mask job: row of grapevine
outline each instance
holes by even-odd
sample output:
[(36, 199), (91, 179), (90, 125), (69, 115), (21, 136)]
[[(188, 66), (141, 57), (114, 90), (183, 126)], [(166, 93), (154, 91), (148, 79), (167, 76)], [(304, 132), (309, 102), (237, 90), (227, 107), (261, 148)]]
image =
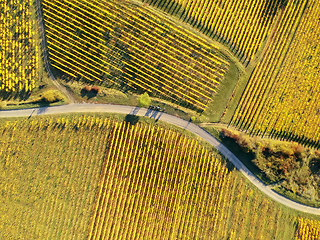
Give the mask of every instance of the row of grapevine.
[[(318, 228), (317, 222), (293, 217), (287, 210), (267, 199), (263, 194), (253, 190), (237, 171), (230, 171), (210, 152), (193, 139), (171, 129), (138, 122), (135, 126), (107, 118), (78, 115), (79, 116), (41, 117), (4, 122), (0, 123), (0, 185), (1, 189), (0, 200), (0, 239), (147, 239), (170, 238), (191, 239), (292, 239), (303, 234), (315, 235)], [(298, 232), (294, 232), (296, 223)]]
[[(284, 24), (279, 25), (276, 33), (275, 40), (267, 49), (263, 60), (259, 62), (252, 75), (233, 118), (233, 123), (244, 129), (248, 129), (252, 133), (264, 133), (280, 135), (281, 137), (292, 138), (296, 138), (308, 142), (315, 143), (319, 142), (320, 134), (319, 128), (320, 124), (319, 111), (320, 113), (319, 94), (319, 64), (320, 56), (318, 43), (320, 36), (320, 22), (317, 20), (320, 13), (320, 1), (314, 0), (312, 1), (289, 1), (285, 11), (282, 16)], [(303, 13), (301, 19), (298, 17)]]
[[(100, 177), (100, 185), (96, 197), (96, 204), (93, 210), (92, 220), (88, 232), (88, 239), (158, 239), (161, 235), (161, 239), (266, 239), (290, 239), (294, 234), (293, 222), (291, 225), (291, 229), (285, 232), (280, 231), (279, 225), (282, 225), (284, 220), (288, 222), (287, 215), (279, 211), (279, 207), (267, 200), (261, 195), (256, 195), (235, 172), (231, 172), (193, 139), (189, 139), (179, 133), (167, 129), (138, 123), (134, 127), (124, 123), (116, 123), (109, 137), (109, 142), (105, 160)], [(264, 222), (269, 222), (268, 226)]]
[(1, 138), (0, 147), (0, 184), (1, 190), (0, 199), (1, 203), (0, 210), (0, 239), (83, 239), (86, 235), (100, 172), (108, 139), (108, 133), (113, 122), (107, 119), (84, 116), (73, 118), (69, 117), (27, 120), (20, 120), (0, 125)]
[(16, 0), (0, 0), (0, 37), (1, 35), (0, 44), (0, 90), (7, 92), (23, 92), (21, 91), (30, 92), (35, 86), (38, 78), (39, 52), (38, 45), (36, 41), (35, 22), (32, 18), (31, 1), (23, 1), (23, 2)]
[(52, 66), (74, 77), (82, 77), (89, 80), (104, 81), (108, 83), (120, 85), (124, 84), (162, 95), (170, 100), (183, 102), (193, 107), (204, 110), (218, 88), (219, 84), (228, 68), (229, 63), (216, 54), (217, 48), (182, 30), (169, 24), (163, 25), (161, 20), (157, 16), (153, 17), (143, 8), (129, 6), (110, 1), (76, 1), (59, 0), (51, 1), (42, 1), (48, 46)]
[(300, 217), (298, 219), (298, 228), (297, 230), (295, 239), (298, 240), (315, 240), (320, 239), (320, 221), (313, 220)]
[(157, 0), (143, 0), (143, 2), (150, 4), (163, 10), (171, 14), (180, 16), (180, 20), (182, 20), (197, 28), (202, 32), (212, 37), (217, 36), (220, 40), (225, 41), (230, 45), (234, 52), (238, 53), (243, 62), (250, 61), (260, 47), (262, 42), (270, 32), (272, 26), (279, 11), (282, 6), (281, 1), (275, 0), (270, 1), (262, 0), (243, 0), (234, 2), (233, 0), (222, 1), (200, 0), (193, 1), (191, 0), (175, 0), (171, 1)]

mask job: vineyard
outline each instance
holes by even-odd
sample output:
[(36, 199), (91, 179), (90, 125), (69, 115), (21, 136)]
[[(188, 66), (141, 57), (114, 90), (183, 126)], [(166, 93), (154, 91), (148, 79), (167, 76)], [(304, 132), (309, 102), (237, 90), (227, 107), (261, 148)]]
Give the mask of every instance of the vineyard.
[[(1, 201), (0, 212), (0, 239), (84, 239), (91, 212), (91, 206), (94, 201), (98, 178), (111, 125), (111, 121), (104, 119), (83, 118), (74, 119), (63, 118), (53, 119), (36, 119), (31, 121), (25, 120), (14, 121), (6, 123), (1, 122), (0, 127), (1, 136), (0, 145), (0, 184), (1, 192), (0, 197)], [(91, 127), (97, 134), (89, 134), (92, 122), (100, 127)]]
[[(191, 133), (166, 124), (155, 117), (160, 112), (153, 110), (163, 108), (159, 116), (175, 115), (195, 123), (201, 123), (222, 139), (222, 145), (236, 146), (244, 164), (257, 168), (256, 172), (270, 188), (297, 201), (296, 196), (314, 201), (319, 199), (320, 116), (320, 0), (120, 0), (0, 0), (0, 108), (6, 107), (11, 98), (17, 99), (19, 105), (32, 94), (39, 95), (25, 104), (60, 104), (64, 98), (59, 94), (62, 90), (75, 104), (81, 100), (114, 103), (111, 98), (121, 98), (122, 104), (135, 105), (144, 97), (150, 106), (146, 115), (151, 119), (128, 116), (117, 114), (74, 114), (55, 116), (32, 116), (0, 121), (0, 239), (239, 239), (320, 240), (320, 218), (290, 209), (272, 200), (256, 188), (215, 150)], [(45, 66), (52, 81), (44, 84), (40, 46), (44, 48)], [(274, 139), (289, 140), (296, 143), (275, 143)], [(229, 131), (223, 128), (227, 123), (237, 128)], [(73, 89), (69, 86), (74, 83), (79, 84)], [(260, 141), (257, 136), (269, 138)]]
[(0, 62), (0, 92), (14, 93), (23, 92), (29, 92), (34, 89), (38, 80), (39, 56), (39, 50), (37, 42), (37, 34), (35, 28), (36, 26), (34, 21), (31, 16), (33, 14), (31, 5), (32, 1), (31, 0), (23, 1), (23, 5), (19, 3), (22, 1), (14, 0), (0, 0)]
[(159, 94), (167, 99), (184, 103), (189, 107), (204, 110), (214, 94), (228, 69), (229, 63), (218, 55), (218, 48), (208, 43), (195, 35), (171, 24), (167, 21), (152, 14), (147, 9), (117, 2), (107, 1), (103, 4), (99, 1), (72, 1), (58, 0), (52, 1), (42, 0), (46, 30), (46, 35), (51, 63), (53, 67), (74, 78), (83, 78), (90, 81), (104, 82), (112, 86), (128, 86), (132, 88)]
[(298, 230), (296, 234), (296, 240), (305, 240), (320, 239), (320, 221), (313, 220), (300, 218), (298, 220)]
[[(172, 131), (150, 126), (139, 125), (129, 128), (124, 124), (120, 123), (115, 126), (106, 155), (104, 168), (100, 183), (100, 189), (96, 198), (97, 202), (88, 239), (155, 239), (159, 236), (166, 239), (175, 238), (183, 238), (222, 239), (228, 237), (242, 237), (247, 236), (251, 239), (263, 239), (282, 235), (274, 221), (268, 228), (272, 231), (267, 230), (263, 223), (265, 217), (279, 218), (277, 210), (271, 203), (259, 196), (256, 200), (252, 190), (247, 187), (245, 183), (234, 174), (230, 172), (204, 148), (199, 145), (194, 139), (188, 139), (182, 135)], [(260, 204), (262, 213), (250, 214), (251, 210), (255, 212)], [(262, 224), (260, 225), (254, 219), (259, 216)], [(249, 222), (257, 224), (249, 227)], [(227, 224), (232, 221), (231, 227)]]
[(216, 37), (221, 41), (228, 44), (232, 50), (236, 53), (241, 61), (248, 63), (257, 52), (265, 38), (270, 32), (272, 26), (275, 21), (276, 16), (284, 5), (284, 1), (272, 0), (273, 1), (261, 0), (243, 0), (234, 2), (233, 0), (222, 1), (200, 0), (174, 0), (170, 1), (158, 0), (144, 0), (142, 1), (178, 17), (179, 19), (189, 24), (195, 28), (211, 37)]
[[(239, 239), (292, 239), (299, 234), (294, 228), (300, 216), (273, 202), (251, 187), (236, 171), (229, 171), (221, 162), (218, 155), (204, 147), (196, 140), (162, 125), (157, 126), (140, 122), (135, 125), (102, 116), (74, 115), (73, 116), (47, 117), (1, 122), (0, 167), (1, 187), (0, 238), (9, 239), (17, 238), (26, 239), (116, 239), (122, 238), (139, 239), (154, 239), (160, 236), (167, 238)], [(311, 220), (305, 220), (311, 230)], [(299, 219), (299, 229), (305, 229)]]
[[(103, 4), (99, 2), (58, 0), (52, 1), (42, 0), (49, 54), (52, 66), (73, 79), (105, 83), (111, 87), (123, 87), (151, 93), (194, 110), (205, 111), (214, 96), (219, 90), (219, 85), (223, 80), (230, 63), (222, 57), (219, 48), (178, 25), (171, 22), (147, 5), (159, 8), (187, 22), (200, 30), (218, 36), (219, 41), (228, 41), (230, 50), (235, 50), (240, 61), (248, 61), (254, 57), (263, 44), (264, 49), (257, 55), (256, 63), (252, 63), (253, 73), (248, 72), (248, 83), (239, 101), (231, 120), (232, 124), (252, 134), (267, 135), (272, 137), (289, 139), (314, 146), (319, 144), (319, 117), (320, 106), (318, 102), (319, 87), (317, 82), (319, 57), (317, 43), (319, 36), (319, 21), (314, 21), (319, 14), (319, 1), (259, 1), (253, 4), (249, 1), (238, 1), (236, 5), (229, 1), (224, 2), (190, 1), (146, 1), (144, 5), (127, 2), (120, 2), (107, 1)], [(215, 112), (211, 110), (207, 114)]]
[[(276, 137), (283, 137), (318, 146), (320, 137), (320, 120), (319, 116), (320, 106), (318, 101), (320, 92), (319, 83), (319, 58), (320, 58), (318, 42), (320, 37), (320, 23), (318, 19), (320, 12), (320, 2), (317, 0), (312, 1), (299, 1), (298, 5), (295, 1), (289, 1), (282, 17), (285, 24), (279, 25), (273, 41), (266, 50), (264, 58), (256, 66), (247, 86), (233, 118), (233, 123), (243, 129), (247, 129), (250, 133), (257, 134), (270, 134)], [(299, 15), (305, 10), (303, 16), (299, 20)]]

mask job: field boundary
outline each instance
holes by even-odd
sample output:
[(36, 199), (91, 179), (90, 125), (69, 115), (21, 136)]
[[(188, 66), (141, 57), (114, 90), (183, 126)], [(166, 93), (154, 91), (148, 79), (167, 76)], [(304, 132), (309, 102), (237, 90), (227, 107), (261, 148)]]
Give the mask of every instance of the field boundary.
[(43, 56), (43, 61), (45, 66), (46, 72), (47, 70), (48, 75), (57, 89), (58, 89), (65, 94), (68, 98), (70, 103), (75, 103), (76, 101), (73, 96), (69, 93), (67, 89), (60, 84), (56, 79), (51, 70), (50, 65), (48, 59), (47, 45), (46, 44), (45, 33), (43, 19), (42, 13), (40, 0), (35, 0), (36, 5), (35, 8), (36, 13), (37, 17), (37, 20), (39, 28), (41, 41), (41, 45)]
[(316, 215), (320, 215), (320, 208), (317, 208), (304, 205), (291, 200), (277, 193), (271, 189), (271, 187), (266, 185), (257, 178), (238, 158), (214, 137), (198, 126), (192, 123), (171, 115), (162, 112), (154, 111), (149, 109), (129, 106), (105, 104), (89, 104), (71, 104), (59, 106), (35, 108), (16, 110), (8, 110), (0, 111), (0, 118), (21, 117), (30, 117), (38, 115), (43, 115), (58, 114), (80, 112), (86, 112), (90, 113), (97, 112), (126, 114), (153, 118), (157, 121), (160, 120), (174, 125), (189, 131), (195, 134), (207, 142), (216, 149), (223, 155), (251, 182), (264, 193), (274, 200), (288, 207), (299, 211)]

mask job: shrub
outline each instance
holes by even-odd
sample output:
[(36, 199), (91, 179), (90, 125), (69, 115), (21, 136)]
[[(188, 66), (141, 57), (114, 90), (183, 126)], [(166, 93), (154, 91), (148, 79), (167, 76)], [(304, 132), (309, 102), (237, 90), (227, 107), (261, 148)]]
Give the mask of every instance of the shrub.
[(87, 93), (88, 92), (90, 91), (90, 87), (86, 85), (82, 88), (82, 91)]
[(285, 155), (290, 156), (294, 155), (294, 149), (288, 144), (285, 143), (281, 144), (282, 143), (278, 144), (281, 146), (279, 147), (281, 151), (282, 154)]
[(224, 137), (228, 137), (234, 139), (239, 146), (247, 153), (254, 149), (256, 147), (254, 144), (254, 143), (250, 137), (244, 134), (240, 133), (240, 135), (237, 131), (233, 131), (228, 129), (222, 129), (221, 132)]
[(222, 136), (231, 138), (238, 142), (239, 138), (239, 134), (238, 133), (228, 129), (221, 129)]
[(55, 101), (55, 97), (54, 93), (53, 93), (49, 91), (47, 92), (45, 92), (42, 96), (42, 100), (46, 102), (50, 103)]
[(63, 98), (59, 91), (54, 90), (50, 90), (45, 92), (44, 92), (41, 97), (42, 97), (42, 101), (49, 103), (51, 103), (63, 100)]
[(139, 107), (147, 107), (151, 104), (151, 100), (147, 92), (145, 92), (145, 93), (139, 96), (138, 99), (138, 103)]
[(98, 94), (100, 90), (101, 89), (97, 86), (93, 86), (90, 91), (95, 94)]
[(221, 129), (221, 136), (226, 137), (233, 138), (238, 145), (246, 152), (251, 152), (254, 156), (252, 161), (261, 171), (269, 182), (277, 183), (282, 188), (287, 191), (290, 191), (301, 196), (305, 199), (314, 199), (319, 202), (320, 198), (320, 151), (316, 150), (312, 151), (308, 148), (296, 142), (285, 142), (268, 139), (262, 139), (251, 137), (237, 131), (228, 129)]
[(304, 152), (305, 154), (305, 148), (301, 145), (297, 145), (294, 150), (295, 152), (295, 154), (296, 156), (301, 158), (303, 155)]

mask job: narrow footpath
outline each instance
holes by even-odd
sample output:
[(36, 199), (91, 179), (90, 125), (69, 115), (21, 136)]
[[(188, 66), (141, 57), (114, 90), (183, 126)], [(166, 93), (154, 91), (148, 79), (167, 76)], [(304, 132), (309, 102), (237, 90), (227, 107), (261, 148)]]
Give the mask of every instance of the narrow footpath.
[(56, 79), (51, 70), (50, 65), (48, 59), (47, 45), (45, 37), (45, 33), (42, 13), (40, 0), (36, 0), (36, 8), (35, 6), (36, 11), (38, 24), (39, 28), (41, 44), (45, 69), (53, 83), (57, 88), (57, 89), (65, 94), (68, 98), (70, 103), (75, 103), (76, 101), (73, 97), (64, 86), (61, 85)]

